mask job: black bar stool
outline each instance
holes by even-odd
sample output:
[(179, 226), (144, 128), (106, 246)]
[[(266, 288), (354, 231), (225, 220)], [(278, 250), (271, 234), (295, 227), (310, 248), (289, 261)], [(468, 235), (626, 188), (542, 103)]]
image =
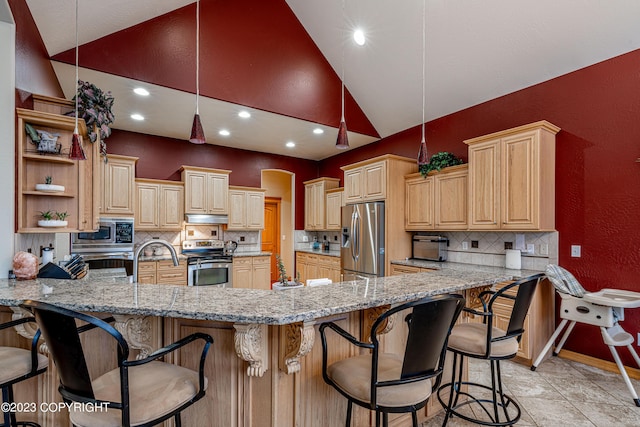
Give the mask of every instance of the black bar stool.
[[(482, 317), (483, 323), (466, 323), (457, 325), (453, 328), (448, 344), (448, 350), (454, 354), (451, 382), (441, 386), (438, 392), (438, 399), (446, 410), (443, 426), (447, 424), (449, 418), (454, 415), (476, 424), (495, 426), (506, 426), (514, 424), (520, 419), (521, 411), (516, 402), (503, 392), (499, 361), (512, 358), (516, 355), (521, 337), (524, 331), (523, 325), (537, 285), (544, 274), (537, 274), (517, 281), (505, 286), (498, 291), (486, 291), (479, 294), (483, 307), (482, 312), (467, 308), (463, 310)], [(465, 357), (489, 360), (491, 368), (491, 386), (462, 380)], [(505, 300), (513, 302), (513, 307), (506, 331), (493, 326), (494, 305), (495, 301), (504, 302)], [(490, 397), (474, 397), (472, 389), (476, 389), (476, 393), (486, 389), (491, 392)], [(471, 407), (479, 411), (476, 418), (473, 410), (463, 414), (460, 409)], [(448, 395), (447, 402), (443, 397), (446, 391)]]
[[(40, 331), (38, 330), (33, 337), (30, 350), (13, 347), (0, 346), (0, 386), (2, 389), (2, 402), (14, 405), (13, 386), (12, 385), (45, 372), (48, 366), (48, 358), (37, 352), (37, 347), (40, 336)], [(17, 422), (15, 411), (3, 411), (3, 422), (0, 427), (8, 427), (25, 426), (40, 427), (38, 423), (25, 421)], [(0, 325), (0, 330), (4, 330), (19, 325), (32, 322), (35, 323), (35, 319), (31, 317), (20, 318)]]
[[(204, 365), (208, 351), (213, 339), (207, 334), (195, 333), (155, 351), (146, 358), (139, 360), (128, 360), (129, 348), (121, 334), (107, 322), (92, 316), (41, 302), (27, 301), (21, 306), (34, 313), (57, 369), (60, 379), (59, 391), (65, 402), (78, 403), (70, 409), (69, 416), (74, 426), (81, 427), (102, 426), (145, 427), (154, 426), (172, 417), (176, 427), (181, 425), (180, 413), (204, 396), (207, 386), (207, 379), (204, 375)], [(118, 367), (92, 380), (89, 375), (85, 354), (79, 334), (98, 327), (116, 340)], [(201, 352), (198, 372), (179, 366), (156, 360), (197, 340), (205, 341)], [(88, 323), (78, 328), (75, 320)], [(87, 350), (102, 352), (100, 348)]]
[[(323, 323), (320, 327), (323, 350), (323, 379), (348, 399), (346, 426), (351, 425), (351, 415), (353, 403), (376, 412), (376, 426), (380, 425), (380, 415), (382, 415), (384, 427), (388, 425), (388, 413), (412, 412), (413, 427), (417, 427), (417, 411), (425, 406), (433, 391), (437, 390), (442, 374), (449, 334), (465, 303), (465, 299), (459, 295), (445, 295), (406, 303), (385, 312), (373, 323), (370, 333), (370, 342), (361, 342), (334, 323)], [(404, 311), (408, 313), (405, 319), (408, 324), (407, 342), (404, 354), (399, 355), (381, 352), (376, 334), (380, 327), (392, 315)], [(359, 355), (327, 365), (329, 351), (325, 334), (327, 328), (331, 329), (354, 345), (371, 351), (366, 354)]]

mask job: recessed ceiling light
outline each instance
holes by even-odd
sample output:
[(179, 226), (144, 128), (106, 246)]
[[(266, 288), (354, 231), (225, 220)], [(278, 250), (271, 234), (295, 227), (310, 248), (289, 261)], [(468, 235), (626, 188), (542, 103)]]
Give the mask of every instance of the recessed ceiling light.
[(251, 117), (251, 114), (248, 112), (243, 110), (238, 113), (238, 116), (242, 118), (247, 118)]
[(290, 141), (286, 143), (286, 147), (291, 148), (295, 147), (296, 144), (294, 142)]
[(354, 32), (353, 36), (356, 43), (357, 44), (361, 46), (365, 44), (365, 40), (366, 41), (364, 32), (360, 29), (358, 29)]
[(313, 133), (319, 135), (319, 134), (323, 134), (324, 132), (324, 130), (320, 128), (315, 128), (313, 131)]
[(135, 93), (142, 96), (147, 96), (150, 94), (149, 91), (141, 87), (140, 87), (133, 89), (134, 93)]
[(222, 129), (219, 131), (219, 135), (224, 136), (229, 136), (230, 134), (230, 132), (229, 131), (225, 129)]
[(140, 114), (134, 113), (136, 114), (130, 114), (132, 115), (130, 117), (134, 120), (140, 121), (144, 120), (144, 116), (143, 116)]

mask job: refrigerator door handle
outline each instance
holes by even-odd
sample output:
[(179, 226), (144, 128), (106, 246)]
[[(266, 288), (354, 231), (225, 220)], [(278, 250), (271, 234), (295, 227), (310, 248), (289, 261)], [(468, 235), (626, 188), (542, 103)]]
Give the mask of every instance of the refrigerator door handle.
[(360, 232), (360, 217), (358, 211), (356, 211), (355, 213), (354, 211), (355, 221), (355, 226), (354, 231), (355, 237), (354, 241), (355, 253), (355, 261), (358, 262), (360, 255), (360, 245), (361, 241)]
[(355, 231), (355, 218), (356, 212), (354, 211), (351, 216), (350, 235), (351, 233), (351, 253), (352, 259), (355, 263), (356, 258), (355, 251), (355, 244), (356, 240)]

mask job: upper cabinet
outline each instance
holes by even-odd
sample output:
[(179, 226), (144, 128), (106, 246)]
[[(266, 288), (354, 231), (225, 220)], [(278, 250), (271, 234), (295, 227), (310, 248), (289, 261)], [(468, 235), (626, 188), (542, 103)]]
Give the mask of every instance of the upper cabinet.
[[(96, 230), (98, 226), (100, 193), (101, 194), (99, 142), (93, 143), (86, 142), (82, 144), (87, 159), (83, 161), (69, 160), (68, 155), (75, 124), (75, 118), (52, 112), (35, 111), (17, 108), (17, 136), (17, 180), (16, 184), (17, 194), (16, 221), (18, 233), (78, 232)], [(36, 131), (48, 132), (53, 135), (51, 152), (45, 152), (32, 142), (25, 128), (26, 123)], [(52, 111), (68, 112), (71, 102), (62, 99), (47, 98)], [(44, 219), (41, 212), (51, 212), (54, 220), (59, 213), (66, 222), (47, 223), (39, 222)], [(88, 141), (86, 127), (83, 120), (78, 120), (78, 126), (82, 141)]]
[(227, 230), (260, 230), (264, 229), (264, 207), (265, 189), (234, 186), (229, 186), (229, 213)]
[(469, 161), (469, 229), (484, 230), (498, 229), (551, 231), (555, 229), (555, 135), (561, 129), (545, 120), (527, 125), (464, 141), (468, 145)]
[(406, 193), (405, 206), (405, 230), (419, 231), (424, 230), (454, 230), (465, 229), (469, 226), (467, 221), (468, 179), (468, 164), (445, 168), (440, 171), (431, 171), (426, 178), (419, 173), (405, 175), (405, 189)]
[(305, 230), (327, 230), (326, 218), (326, 209), (325, 205), (326, 201), (326, 191), (332, 189), (337, 188), (339, 183), (339, 179), (323, 177), (304, 182), (305, 188)]
[[(417, 170), (416, 160), (394, 155), (385, 155), (341, 167), (344, 172), (344, 204), (350, 204), (373, 201), (381, 201), (389, 199), (396, 199), (400, 195), (404, 204), (404, 190), (398, 191), (397, 184), (402, 183), (404, 175)], [(402, 172), (399, 178), (395, 175)]]
[(135, 179), (136, 195), (136, 202), (135, 221), (134, 226), (136, 230), (181, 230), (184, 217), (184, 184), (181, 182), (149, 179)]
[(325, 198), (325, 210), (326, 230), (333, 231), (339, 231), (341, 228), (341, 209), (344, 204), (343, 200), (344, 188), (334, 188), (336, 189), (327, 190)]
[(229, 175), (231, 171), (187, 166), (182, 166), (182, 180), (185, 186), (185, 203), (184, 212), (190, 214), (213, 214), (228, 215), (228, 201)]
[(106, 163), (102, 162), (102, 173), (103, 187), (102, 200), (100, 212), (106, 215), (122, 215), (133, 216), (135, 209), (134, 203), (135, 197), (135, 166), (138, 158), (120, 155), (108, 154)]

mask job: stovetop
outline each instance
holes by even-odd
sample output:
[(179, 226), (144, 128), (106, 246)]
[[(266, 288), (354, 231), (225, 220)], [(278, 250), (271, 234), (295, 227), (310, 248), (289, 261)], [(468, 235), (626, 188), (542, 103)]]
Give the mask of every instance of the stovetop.
[(187, 263), (191, 264), (209, 262), (213, 261), (218, 262), (232, 262), (232, 256), (224, 254), (224, 241), (213, 239), (200, 239), (198, 240), (186, 240), (182, 242), (182, 254), (188, 256)]

